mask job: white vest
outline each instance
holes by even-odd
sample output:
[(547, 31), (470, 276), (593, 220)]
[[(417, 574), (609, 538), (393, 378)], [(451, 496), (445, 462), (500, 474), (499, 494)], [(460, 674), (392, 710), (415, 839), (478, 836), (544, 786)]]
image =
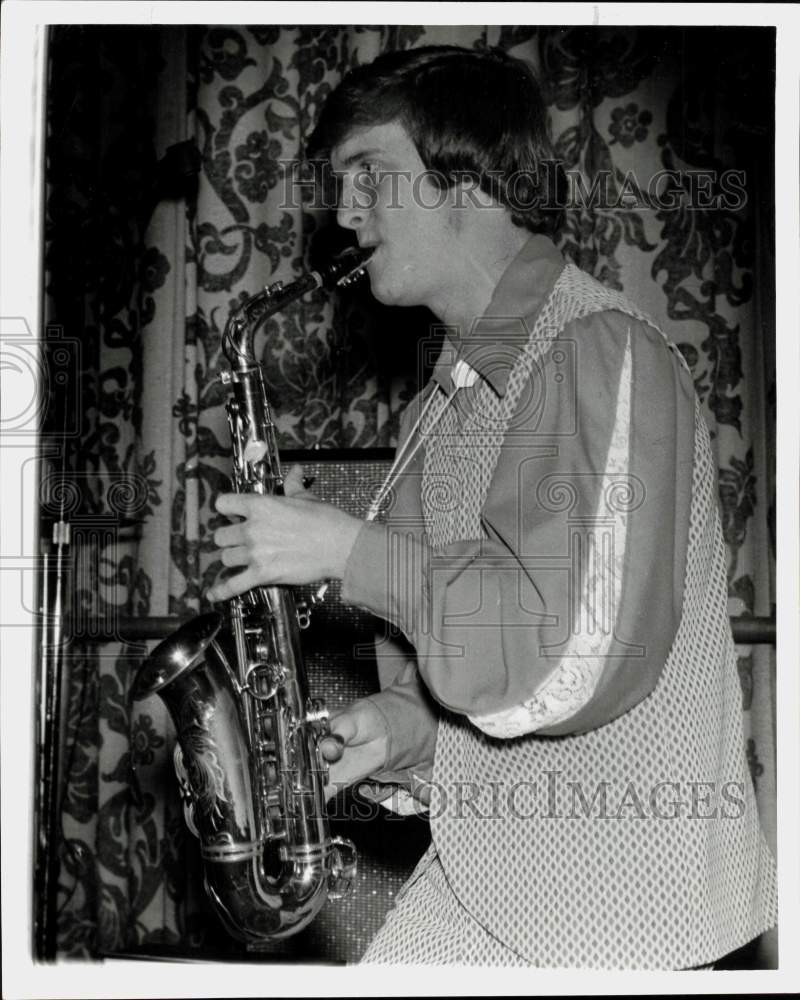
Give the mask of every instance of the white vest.
[[(712, 962), (775, 924), (777, 913), (774, 862), (762, 834), (743, 746), (740, 685), (727, 611), (726, 560), (715, 491), (715, 473), (707, 426), (695, 399), (695, 451), (683, 609), (675, 641), (655, 690), (631, 710), (604, 726), (579, 735), (502, 740), (487, 736), (462, 716), (444, 714), (439, 726), (430, 811), (433, 842), (455, 895), (486, 929), (533, 965), (548, 967), (683, 968)], [(482, 383), (479, 409), (483, 428), (459, 428), (452, 407), (443, 413), (425, 448), (425, 477), (463, 475), (461, 505), (443, 510), (430, 503), (431, 490), (422, 490), (426, 530), (434, 549), (462, 539), (483, 537), (480, 518), (506, 429), (531, 371), (569, 321), (612, 308), (654, 325), (619, 293), (609, 290), (571, 264), (566, 266), (539, 315), (527, 347), (515, 364), (503, 399)], [(453, 462), (454, 434), (470, 452), (470, 463)]]

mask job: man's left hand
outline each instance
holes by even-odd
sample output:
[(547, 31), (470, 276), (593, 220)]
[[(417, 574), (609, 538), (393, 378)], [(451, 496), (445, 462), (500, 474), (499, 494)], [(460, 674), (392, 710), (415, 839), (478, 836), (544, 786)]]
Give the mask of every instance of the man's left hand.
[(223, 494), (217, 499), (216, 510), (228, 517), (241, 516), (242, 521), (216, 529), (213, 542), (222, 549), (221, 560), (227, 567), (241, 567), (242, 571), (216, 584), (206, 593), (209, 601), (223, 601), (260, 585), (280, 584), (297, 585), (343, 576), (348, 557), (363, 522), (334, 506), (297, 490), (290, 496), (264, 496), (257, 494)]

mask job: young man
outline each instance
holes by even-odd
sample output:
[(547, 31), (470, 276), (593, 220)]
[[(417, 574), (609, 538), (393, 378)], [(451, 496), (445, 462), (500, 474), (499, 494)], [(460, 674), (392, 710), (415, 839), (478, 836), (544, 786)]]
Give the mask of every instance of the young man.
[(305, 496), (295, 475), (287, 498), (221, 496), (217, 510), (246, 519), (216, 532), (225, 566), (241, 568), (210, 595), (222, 600), (262, 582), (299, 584), (330, 576), (343, 579), (343, 599), (383, 616), (403, 633), (378, 644), (381, 691), (336, 716), (332, 728), (346, 741), (343, 757), (331, 766), (331, 786), (367, 779), (392, 809), (429, 808), (433, 841), (364, 958), (373, 961), (677, 969), (707, 965), (774, 925), (776, 915), (774, 865), (763, 838), (742, 745), (741, 699), (726, 605), (725, 556), (715, 497), (713, 458), (688, 369), (658, 330), (625, 299), (564, 262), (548, 236), (559, 187), (538, 87), (526, 65), (501, 53), (433, 47), (386, 55), (350, 74), (328, 100), (313, 139), (315, 155), (327, 156), (342, 185), (338, 221), (374, 252), (367, 266), (372, 292), (384, 304), (428, 306), (449, 331), (433, 377), (404, 415), (397, 461), (385, 487), (382, 522), (365, 523)]

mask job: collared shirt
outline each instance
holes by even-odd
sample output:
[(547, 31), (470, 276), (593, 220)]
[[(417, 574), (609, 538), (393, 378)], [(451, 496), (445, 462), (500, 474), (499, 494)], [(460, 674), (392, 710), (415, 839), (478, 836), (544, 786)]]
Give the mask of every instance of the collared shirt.
[[(775, 865), (764, 840), (743, 749), (740, 687), (727, 609), (725, 552), (716, 496), (710, 440), (685, 362), (634, 305), (569, 264), (558, 271), (550, 250), (535, 239), (508, 269), (480, 326), (497, 334), (483, 345), (471, 330), (449, 366), (450, 385), (431, 384), (417, 429), (424, 443), (398, 480), (387, 522), (361, 531), (349, 563), (342, 595), (381, 613), (411, 641), (403, 651), (394, 636), (378, 647), (383, 690), (372, 698), (391, 734), (386, 781), (405, 780), (434, 758), (429, 786), (432, 850), (415, 871), (416, 878), (438, 857), (454, 895), (475, 921), (533, 966), (683, 968), (710, 962), (771, 927), (776, 918)], [(506, 289), (525, 289), (524, 272), (538, 291), (522, 299), (518, 311)], [(521, 350), (513, 333), (521, 327), (531, 334)]]
[[(370, 699), (383, 713), (391, 743), (384, 779), (424, 773), (432, 760), (439, 705), (477, 720), (498, 718), (532, 699), (558, 667), (558, 656), (573, 622), (575, 601), (586, 574), (569, 551), (571, 525), (595, 515), (618, 410), (619, 381), (627, 353), (632, 382), (628, 473), (639, 485), (642, 500), (629, 518), (629, 539), (617, 599), (614, 654), (633, 649), (633, 657), (610, 657), (592, 697), (564, 720), (543, 720), (537, 731), (544, 735), (584, 731), (610, 721), (647, 695), (656, 683), (679, 621), (691, 483), (693, 437), (691, 376), (653, 328), (620, 313), (605, 312), (569, 323), (541, 370), (533, 373), (502, 447), (482, 518), (486, 537), (436, 548), (426, 531), (420, 498), (423, 487), (424, 435), (437, 429), (422, 427), (422, 446), (393, 491), (393, 502), (385, 523), (364, 525), (351, 554), (343, 582), (343, 599), (367, 608), (397, 627), (377, 643), (382, 691)], [(401, 424), (401, 442), (431, 392), (454, 396), (461, 423), (468, 418), (481, 382), (500, 396), (565, 262), (547, 237), (533, 236), (504, 273), (483, 316), (455, 344), (446, 340), (428, 385), (409, 407)], [(560, 478), (577, 490), (571, 510), (551, 510), (541, 492)]]
[(477, 317), (470, 328), (462, 333), (456, 345), (446, 340), (430, 379), (448, 393), (452, 390), (451, 371), (460, 361), (479, 373), (501, 397), (505, 393), (509, 374), (527, 342), (529, 332), (564, 266), (564, 260), (552, 241), (541, 235), (534, 235), (524, 245), (501, 277), (483, 316)]

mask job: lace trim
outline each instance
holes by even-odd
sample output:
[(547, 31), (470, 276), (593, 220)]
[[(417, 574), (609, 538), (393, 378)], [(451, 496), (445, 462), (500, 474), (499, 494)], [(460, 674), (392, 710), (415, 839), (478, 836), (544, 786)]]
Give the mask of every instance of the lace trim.
[[(604, 660), (613, 639), (616, 611), (620, 604), (627, 533), (627, 515), (616, 508), (610, 551), (605, 551), (603, 542), (598, 543), (598, 533), (591, 532), (586, 535), (585, 572), (582, 584), (577, 619), (573, 624), (574, 631), (565, 654), (553, 671), (528, 700), (509, 709), (480, 716), (468, 715), (469, 720), (488, 735), (504, 738), (513, 738), (566, 720), (578, 712), (593, 696), (603, 669)], [(632, 369), (631, 341), (629, 328), (619, 386), (613, 431), (600, 492), (597, 515), (605, 520), (616, 505), (609, 502), (618, 486), (620, 476), (627, 475), (629, 469)]]

